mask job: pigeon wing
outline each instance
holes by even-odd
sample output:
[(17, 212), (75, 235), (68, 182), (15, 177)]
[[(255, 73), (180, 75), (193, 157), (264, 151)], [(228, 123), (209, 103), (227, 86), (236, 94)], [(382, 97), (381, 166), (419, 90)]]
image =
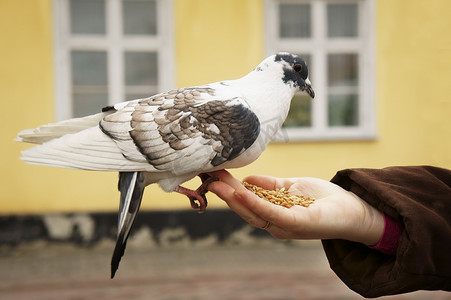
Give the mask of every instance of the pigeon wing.
[(229, 97), (225, 99), (217, 95), (214, 88), (194, 87), (176, 90), (149, 98), (130, 102), (104, 118), (100, 123), (101, 130), (115, 140), (125, 157), (132, 160), (145, 160), (157, 170), (170, 172), (177, 175), (195, 172), (218, 166), (224, 162), (232, 160), (254, 143), (260, 133), (260, 124), (257, 116), (253, 113), (244, 99), (240, 97)]

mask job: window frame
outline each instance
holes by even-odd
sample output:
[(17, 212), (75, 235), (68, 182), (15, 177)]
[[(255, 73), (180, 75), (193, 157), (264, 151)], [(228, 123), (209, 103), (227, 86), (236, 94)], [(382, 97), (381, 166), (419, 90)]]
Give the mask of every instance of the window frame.
[[(376, 127), (375, 90), (375, 60), (374, 49), (375, 45), (374, 18), (375, 12), (373, 0), (266, 0), (265, 31), (265, 47), (267, 56), (281, 51), (310, 54), (313, 68), (310, 78), (316, 94), (311, 107), (312, 123), (311, 127), (298, 127), (282, 128), (275, 137), (275, 142), (300, 141), (356, 140), (373, 140), (377, 138)], [(359, 78), (358, 92), (359, 98), (358, 111), (359, 126), (328, 126), (328, 113), (327, 58), (328, 54), (338, 54), (340, 53), (357, 53), (359, 58), (358, 70)], [(310, 38), (279, 38), (279, 3), (311, 4), (312, 23), (311, 27), (312, 33)], [(327, 3), (340, 4), (357, 4), (359, 13), (358, 18), (359, 29), (357, 38), (327, 38)]]
[(55, 83), (55, 120), (62, 120), (73, 118), (72, 103), (72, 85), (70, 52), (74, 50), (87, 51), (107, 51), (108, 103), (110, 105), (132, 99), (125, 99), (124, 58), (124, 52), (156, 51), (158, 55), (158, 91), (168, 90), (174, 87), (175, 69), (173, 30), (173, 7), (172, 0), (157, 0), (157, 35), (153, 36), (137, 35), (131, 35), (125, 36), (122, 32), (122, 0), (105, 0), (106, 35), (70, 35), (70, 14), (69, 10), (70, 0), (53, 0), (54, 34), (54, 61)]

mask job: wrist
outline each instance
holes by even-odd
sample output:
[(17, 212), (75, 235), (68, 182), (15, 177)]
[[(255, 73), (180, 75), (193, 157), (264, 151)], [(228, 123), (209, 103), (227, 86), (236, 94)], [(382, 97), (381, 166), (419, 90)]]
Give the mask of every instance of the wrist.
[(368, 246), (373, 246), (377, 244), (381, 239), (383, 235), (385, 228), (385, 222), (384, 215), (380, 211), (368, 204), (369, 203), (363, 202), (366, 208), (365, 213), (363, 217), (364, 226), (362, 226), (364, 235), (362, 238), (361, 242)]
[(355, 205), (351, 211), (347, 222), (349, 227), (342, 233), (346, 234), (340, 238), (352, 241), (362, 243), (368, 246), (377, 244), (381, 238), (384, 231), (384, 219), (382, 213), (359, 197), (359, 196), (351, 192), (347, 191), (346, 196), (350, 199), (352, 198)]

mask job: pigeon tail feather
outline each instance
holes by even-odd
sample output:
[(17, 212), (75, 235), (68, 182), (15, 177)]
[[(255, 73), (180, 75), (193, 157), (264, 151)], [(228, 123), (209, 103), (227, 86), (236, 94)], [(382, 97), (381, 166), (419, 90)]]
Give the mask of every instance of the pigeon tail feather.
[(23, 151), (21, 159), (25, 162), (31, 164), (65, 168), (104, 171), (137, 171), (145, 169), (154, 169), (148, 164), (144, 164), (141, 162), (127, 160), (117, 146), (115, 142), (102, 132), (98, 126), (97, 126), (72, 134), (68, 134), (56, 139), (51, 140), (41, 145), (34, 146)]
[(18, 133), (17, 138), (16, 136), (15, 141), (20, 142), (25, 142), (38, 144), (42, 144), (51, 140), (64, 136), (64, 135), (79, 132), (88, 128), (97, 126), (102, 119), (113, 111), (109, 112), (104, 112), (79, 118), (74, 118), (54, 123), (43, 125), (33, 129), (26, 129)]
[(113, 278), (119, 266), (120, 261), (125, 251), (127, 240), (139, 209), (146, 184), (144, 174), (141, 172), (119, 172), (119, 179), (118, 188), (121, 194), (120, 199), (120, 204), (118, 220), (118, 232), (117, 239), (111, 262), (111, 278)]

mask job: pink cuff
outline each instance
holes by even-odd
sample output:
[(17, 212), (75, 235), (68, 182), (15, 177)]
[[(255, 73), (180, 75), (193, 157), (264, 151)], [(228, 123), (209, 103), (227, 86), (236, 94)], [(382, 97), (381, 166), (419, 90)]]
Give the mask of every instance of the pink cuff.
[(385, 254), (390, 255), (396, 255), (396, 253), (400, 237), (404, 229), (403, 223), (397, 221), (383, 213), (384, 223), (384, 231), (381, 238), (379, 242), (374, 246), (368, 247), (371, 249), (376, 250)]

